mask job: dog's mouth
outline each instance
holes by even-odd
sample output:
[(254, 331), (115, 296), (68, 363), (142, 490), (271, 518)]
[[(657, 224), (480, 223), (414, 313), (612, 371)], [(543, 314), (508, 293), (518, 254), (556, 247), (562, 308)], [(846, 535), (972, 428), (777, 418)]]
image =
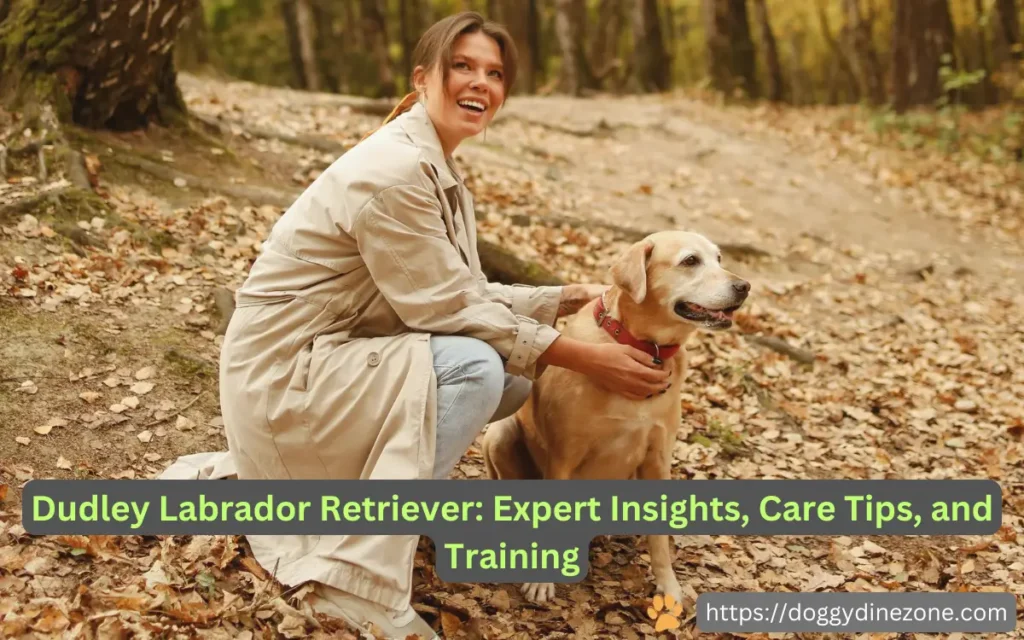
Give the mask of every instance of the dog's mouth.
[(734, 312), (740, 308), (741, 304), (721, 309), (711, 309), (686, 301), (678, 301), (675, 305), (674, 310), (677, 315), (689, 321), (711, 329), (725, 329), (731, 327)]

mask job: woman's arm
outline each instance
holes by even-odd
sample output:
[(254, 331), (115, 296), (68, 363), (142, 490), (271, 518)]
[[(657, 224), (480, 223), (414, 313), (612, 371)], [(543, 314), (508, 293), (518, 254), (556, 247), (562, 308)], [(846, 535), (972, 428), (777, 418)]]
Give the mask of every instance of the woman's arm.
[(646, 353), (630, 346), (616, 343), (606, 343), (598, 344), (580, 341), (560, 334), (538, 358), (538, 363), (545, 366), (554, 366), (570, 369), (588, 376), (594, 383), (608, 391), (621, 394), (634, 399), (648, 398), (667, 389), (670, 370), (661, 368), (662, 363)]

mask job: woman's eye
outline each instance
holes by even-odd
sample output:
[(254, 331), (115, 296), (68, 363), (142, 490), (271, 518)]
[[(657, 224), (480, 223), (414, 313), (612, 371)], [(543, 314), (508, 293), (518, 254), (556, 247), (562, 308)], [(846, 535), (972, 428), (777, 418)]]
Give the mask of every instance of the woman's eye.
[(502, 73), (499, 71), (492, 71), (491, 74), (493, 76), (500, 79), (502, 77)]

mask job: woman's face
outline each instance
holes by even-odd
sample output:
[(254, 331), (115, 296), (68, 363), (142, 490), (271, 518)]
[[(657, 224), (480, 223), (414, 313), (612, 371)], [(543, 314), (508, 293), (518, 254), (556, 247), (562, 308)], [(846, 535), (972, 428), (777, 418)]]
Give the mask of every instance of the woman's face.
[(435, 67), (426, 75), (418, 67), (416, 85), (419, 90), (426, 93), (426, 109), (438, 133), (445, 155), (450, 155), (462, 140), (480, 133), (490, 122), (505, 98), (505, 91), (502, 58), (500, 48), (495, 40), (480, 31), (460, 36), (453, 46), (451, 65), (446, 86), (442, 87), (441, 70)]

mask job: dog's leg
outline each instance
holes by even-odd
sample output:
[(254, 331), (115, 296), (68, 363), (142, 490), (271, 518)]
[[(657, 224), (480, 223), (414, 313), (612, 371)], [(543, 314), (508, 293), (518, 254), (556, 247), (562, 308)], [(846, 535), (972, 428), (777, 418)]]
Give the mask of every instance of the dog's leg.
[[(542, 603), (554, 599), (556, 592), (554, 583), (524, 583), (521, 589), (528, 600), (537, 603)], [(555, 480), (564, 480), (571, 479), (573, 468), (563, 460), (563, 464), (548, 470), (548, 478)]]
[(489, 425), (482, 441), (482, 450), (485, 468), (490, 479), (506, 480), (515, 479), (539, 479), (541, 475), (535, 464), (522, 435), (521, 427), (515, 415), (512, 415)]
[[(652, 567), (658, 591), (666, 595), (671, 595), (676, 602), (682, 603), (684, 596), (682, 589), (674, 570), (672, 560), (672, 545), (669, 535), (647, 535)], [(651, 449), (638, 470), (640, 479), (662, 480), (670, 479), (670, 463), (659, 447), (658, 449)]]

